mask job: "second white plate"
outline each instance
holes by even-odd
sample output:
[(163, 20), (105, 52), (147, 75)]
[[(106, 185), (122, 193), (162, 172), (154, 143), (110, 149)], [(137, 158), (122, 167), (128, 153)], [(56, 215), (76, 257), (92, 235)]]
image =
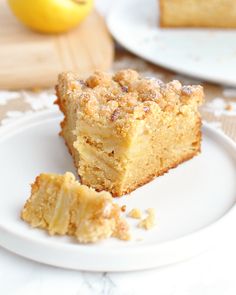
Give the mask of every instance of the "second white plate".
[(139, 56), (153, 63), (181, 73), (189, 75), (197, 78), (227, 85), (236, 86), (236, 30), (200, 29), (161, 29), (158, 25), (158, 0), (128, 0), (121, 0), (115, 2), (111, 10), (107, 21), (109, 29), (116, 40), (127, 49)]
[(111, 239), (92, 245), (81, 245), (71, 238), (55, 236), (51, 237), (41, 229), (33, 229), (20, 219), (20, 212), (30, 193), (30, 185), (39, 173), (44, 172), (62, 173), (69, 171), (75, 172), (71, 158), (62, 139), (58, 135), (61, 117), (58, 112), (48, 111), (20, 120), (16, 123), (1, 128), (0, 135), (0, 245), (22, 256), (44, 263), (67, 268), (94, 271), (125, 271), (151, 268), (184, 260), (226, 240), (228, 234), (235, 234), (236, 214), (235, 210), (236, 190), (236, 148), (234, 143), (222, 134), (206, 126), (203, 127), (203, 136), (202, 153), (198, 156), (138, 189), (131, 194), (114, 200), (120, 204), (127, 204), (127, 212), (132, 208), (137, 207), (143, 210), (150, 207), (155, 208), (157, 216), (157, 226), (148, 232), (137, 228), (137, 220), (129, 219), (134, 238), (128, 242)]

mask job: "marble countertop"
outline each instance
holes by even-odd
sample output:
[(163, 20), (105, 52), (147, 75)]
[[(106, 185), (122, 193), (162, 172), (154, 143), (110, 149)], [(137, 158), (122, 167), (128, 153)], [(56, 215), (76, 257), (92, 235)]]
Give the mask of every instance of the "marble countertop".
[(65, 295), (92, 295), (96, 294), (107, 295), (123, 295), (146, 294), (177, 295), (232, 295), (236, 294), (236, 282), (235, 278), (236, 266), (236, 239), (229, 244), (216, 247), (218, 248), (187, 261), (169, 266), (151, 270), (121, 273), (109, 273), (74, 271), (56, 268), (33, 262), (20, 257), (0, 248), (0, 293), (6, 295), (45, 295), (50, 294)]

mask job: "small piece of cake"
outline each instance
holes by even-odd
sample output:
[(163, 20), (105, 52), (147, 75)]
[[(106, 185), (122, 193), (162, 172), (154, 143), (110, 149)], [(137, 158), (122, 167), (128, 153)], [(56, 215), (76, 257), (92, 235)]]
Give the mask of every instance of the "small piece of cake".
[(236, 28), (236, 5), (235, 0), (159, 0), (160, 5), (160, 25), (163, 27), (202, 27), (225, 28)]
[(201, 122), (198, 107), (203, 102), (203, 90), (201, 86), (182, 86), (180, 82), (174, 81), (166, 84), (155, 78), (143, 78), (134, 70), (122, 70), (113, 75), (101, 72), (96, 72), (85, 81), (81, 80), (77, 74), (69, 72), (60, 74), (58, 84), (56, 88), (58, 98), (57, 103), (65, 116), (61, 125), (62, 129), (61, 133), (73, 157), (82, 183), (92, 187), (98, 191), (105, 190), (111, 192), (113, 196), (120, 196), (130, 192), (150, 181), (155, 177), (163, 174), (172, 168), (198, 154), (200, 150), (201, 136)]
[(37, 227), (45, 229), (52, 235), (56, 234), (63, 235), (71, 235), (76, 237), (79, 242), (84, 243), (89, 243), (94, 242), (114, 236), (120, 239), (126, 240), (130, 239), (128, 223), (120, 216), (121, 211), (119, 206), (113, 203), (113, 199), (110, 193), (103, 191), (99, 193), (92, 189), (76, 181), (72, 173), (67, 172), (65, 175), (47, 174), (40, 174), (36, 179), (32, 187), (31, 196), (27, 201), (21, 213), (22, 219), (27, 222), (33, 227)]

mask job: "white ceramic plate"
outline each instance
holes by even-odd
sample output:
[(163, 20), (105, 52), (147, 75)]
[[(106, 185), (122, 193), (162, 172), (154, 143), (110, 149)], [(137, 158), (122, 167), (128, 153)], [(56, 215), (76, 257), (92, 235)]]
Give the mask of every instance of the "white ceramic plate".
[(190, 76), (219, 83), (236, 86), (236, 30), (202, 29), (161, 29), (158, 25), (158, 9), (157, 0), (121, 0), (114, 3), (108, 17), (107, 21), (109, 29), (116, 40), (127, 49), (139, 56), (153, 63)]
[(203, 130), (203, 139), (202, 154), (172, 170), (167, 174), (138, 189), (130, 195), (114, 200), (120, 204), (127, 204), (127, 210), (137, 206), (143, 210), (149, 207), (155, 208), (157, 216), (157, 226), (148, 232), (136, 227), (138, 220), (129, 219), (133, 233), (133, 241), (125, 242), (114, 239), (110, 239), (97, 244), (89, 245), (78, 244), (71, 238), (55, 236), (51, 237), (43, 230), (31, 228), (19, 218), (20, 211), (30, 193), (30, 185), (34, 180), (35, 176), (42, 172), (52, 172), (63, 173), (67, 171), (74, 171), (73, 164), (62, 139), (58, 135), (61, 117), (57, 111), (46, 111), (1, 128), (0, 134), (0, 245), (22, 256), (44, 263), (67, 268), (95, 271), (123, 271), (145, 269), (172, 263), (186, 259), (203, 251), (227, 238), (227, 234), (234, 233), (236, 221), (236, 214), (234, 206), (236, 195), (236, 148), (232, 141), (220, 133), (204, 125)]

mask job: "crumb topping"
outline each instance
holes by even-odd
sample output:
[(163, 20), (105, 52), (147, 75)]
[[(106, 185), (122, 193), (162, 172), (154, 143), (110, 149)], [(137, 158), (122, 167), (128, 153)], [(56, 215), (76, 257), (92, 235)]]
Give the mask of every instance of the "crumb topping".
[(59, 76), (59, 86), (62, 79), (66, 85), (64, 90), (65, 96), (71, 95), (78, 104), (78, 110), (83, 117), (88, 117), (93, 120), (102, 124), (108, 121), (119, 129), (123, 129), (125, 125), (131, 125), (132, 121), (145, 119), (151, 112), (174, 112), (179, 113), (182, 106), (190, 104), (196, 107), (203, 101), (203, 90), (201, 86), (183, 86), (179, 81), (175, 80), (165, 84), (160, 79), (142, 77), (134, 70), (128, 69), (119, 71), (113, 75), (99, 71), (97, 71), (86, 80), (81, 80), (77, 74), (69, 72), (63, 73)]

